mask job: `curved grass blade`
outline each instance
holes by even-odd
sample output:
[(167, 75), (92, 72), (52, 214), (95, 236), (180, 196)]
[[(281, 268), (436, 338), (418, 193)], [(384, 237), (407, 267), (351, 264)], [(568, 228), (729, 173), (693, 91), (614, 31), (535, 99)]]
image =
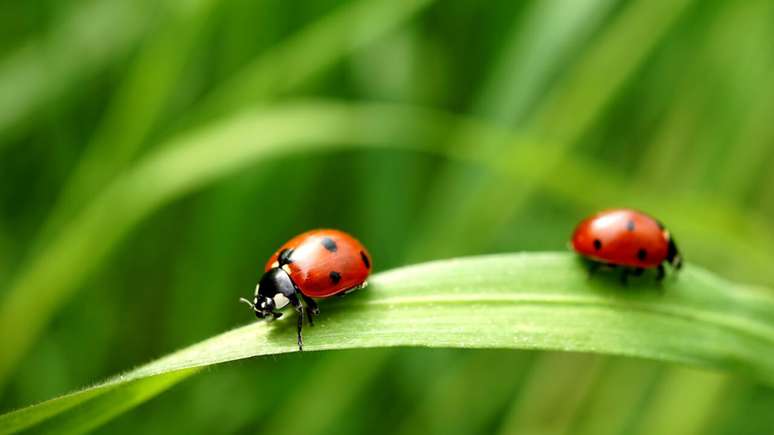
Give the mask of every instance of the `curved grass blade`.
[[(709, 423), (713, 416), (717, 414), (717, 408), (725, 405), (725, 400), (729, 397), (731, 380), (724, 376), (717, 373), (682, 369), (673, 369), (668, 372), (654, 388), (651, 399), (640, 411), (642, 415), (638, 416), (637, 429), (630, 432), (639, 435), (659, 433), (670, 433), (692, 435), (697, 435), (711, 432), (712, 427)], [(675, 408), (676, 404), (680, 410)]]
[[(552, 78), (564, 71), (570, 58), (588, 49), (586, 42), (598, 27), (613, 5), (613, 0), (584, 0), (571, 3), (551, 0), (534, 3), (527, 11), (527, 15), (514, 23), (505, 44), (471, 108), (471, 112), (502, 125), (512, 125), (517, 130), (523, 130), (530, 111), (540, 107), (539, 96), (549, 91)], [(496, 181), (482, 176), (477, 168), (461, 167), (449, 161), (434, 179), (421, 217), (411, 238), (410, 259), (416, 261), (433, 258), (455, 248), (454, 240), (464, 240), (468, 246), (482, 245), (492, 238), (487, 223), (474, 239), (447, 236), (455, 232), (468, 233), (461, 228), (476, 228), (471, 222), (486, 209), (485, 205), (499, 202), (480, 201), (481, 195), (490, 199), (504, 189), (508, 196), (516, 196), (514, 188), (493, 187)], [(512, 147), (521, 146), (507, 140), (480, 143), (479, 147), (484, 153), (503, 155)], [(459, 142), (470, 141), (475, 132), (460, 130), (452, 135), (453, 140)], [(562, 150), (573, 144), (551, 144), (554, 151), (550, 157), (562, 154)], [(617, 60), (610, 60), (610, 65), (618, 65)], [(519, 207), (504, 206), (511, 211)], [(448, 220), (447, 216), (458, 216)]]
[[(41, 239), (46, 240), (75, 208), (94, 193), (94, 186), (99, 186), (124, 167), (135, 155), (154, 126), (180, 74), (199, 35), (207, 25), (206, 20), (219, 5), (218, 0), (196, 0), (169, 17), (159, 33), (147, 43), (130, 69), (125, 83), (117, 90), (115, 98), (70, 179), (64, 188), (42, 231)], [(344, 6), (319, 19), (261, 55), (240, 70), (230, 79), (216, 86), (205, 99), (194, 107), (192, 117), (203, 119), (235, 109), (255, 101), (269, 99), (279, 93), (291, 91), (347, 55), (394, 30), (431, 4), (435, 0), (412, 0), (401, 2), (378, 0), (363, 0)]]
[[(292, 103), (263, 110), (248, 111), (176, 139), (149, 156), (106, 188), (93, 204), (78, 215), (65, 231), (23, 269), (0, 301), (0, 331), (15, 331), (4, 336), (0, 352), (0, 386), (58, 308), (101, 263), (120, 239), (142, 219), (166, 204), (190, 192), (263, 160), (284, 154), (349, 147), (403, 147), (428, 152), (434, 152), (484, 165), (507, 176), (542, 180), (545, 174), (530, 167), (530, 162), (546, 151), (515, 136), (511, 132), (469, 119), (409, 106), (307, 102)], [(708, 249), (722, 257), (745, 259), (741, 267), (755, 266), (769, 274), (772, 256), (766, 243), (770, 238), (765, 227), (758, 228), (745, 238), (722, 227), (712, 231), (720, 245)], [(616, 188), (616, 182), (602, 182), (603, 173), (574, 163), (556, 174), (549, 185), (572, 198), (584, 200), (592, 186), (601, 189), (593, 198), (646, 198)], [(525, 154), (510, 161), (490, 161), (477, 154), (475, 148), (438, 150), (453, 125), (476, 132), (477, 142), (505, 138), (517, 142)], [(730, 210), (718, 208), (717, 204), (713, 207), (693, 208), (693, 213), (669, 215), (689, 223), (684, 226), (669, 225), (677, 232), (698, 228), (718, 222), (738, 228), (749, 228), (750, 224)], [(653, 204), (669, 204), (668, 198), (656, 198)], [(570, 174), (579, 182), (567, 184), (565, 180)], [(701, 216), (697, 216), (695, 210), (702, 210)], [(681, 203), (678, 197), (671, 202)]]
[[(34, 125), (31, 120), (46, 104), (59, 98), (69, 90), (78, 89), (76, 85), (113, 62), (132, 48), (150, 25), (147, 11), (152, 2), (115, 0), (79, 2), (60, 21), (49, 36), (28, 42), (0, 61), (0, 140), (0, 148), (7, 144), (9, 139)], [(77, 63), (72, 60), (73, 53), (79, 53)]]
[(550, 0), (532, 4), (527, 10), (527, 16), (520, 19), (512, 25), (503, 47), (480, 91), (471, 111), (507, 125), (521, 124), (533, 107), (539, 105), (536, 101), (541, 93), (545, 92), (551, 78), (570, 62), (570, 55), (585, 48), (584, 44), (616, 5), (617, 0), (582, 0), (569, 3), (558, 0)]
[[(49, 434), (77, 434), (89, 432), (123, 413), (163, 392), (179, 382), (198, 372), (197, 368), (171, 372), (160, 376), (145, 377), (121, 384), (120, 387), (110, 386), (103, 388), (96, 388), (84, 398), (74, 395), (66, 396), (53, 400), (58, 402), (56, 407), (46, 409), (42, 408), (43, 412), (31, 414), (27, 413), (20, 413), (10, 420), (6, 426), (5, 422), (0, 424), (0, 434), (30, 428), (31, 432)], [(73, 406), (78, 406), (75, 410), (68, 412)], [(95, 397), (95, 400), (88, 400)]]
[(210, 17), (219, 4), (218, 0), (198, 0), (189, 2), (186, 7), (165, 15), (163, 25), (144, 43), (127, 71), (124, 81), (117, 87), (100, 123), (96, 128), (90, 141), (83, 150), (77, 164), (59, 194), (57, 201), (41, 231), (40, 237), (44, 240), (64, 221), (69, 217), (114, 174), (119, 173), (136, 154), (153, 128), (173, 92), (198, 38), (206, 27), (206, 18)]
[[(584, 54), (577, 64), (563, 74), (563, 78), (540, 103), (532, 117), (524, 122), (524, 130), (553, 151), (543, 155), (541, 159), (528, 162), (538, 182), (529, 185), (517, 184), (503, 187), (495, 180), (474, 180), (455, 192), (449, 192), (448, 187), (441, 185), (436, 198), (431, 201), (432, 209), (428, 216), (461, 216), (457, 219), (441, 219), (430, 222), (425, 228), (435, 228), (417, 235), (414, 252), (419, 254), (411, 259), (433, 258), (455, 248), (452, 241), (466, 239), (458, 236), (473, 232), (485, 233), (478, 240), (491, 241), (499, 235), (502, 228), (541, 186), (541, 180), (559, 172), (559, 167), (582, 135), (597, 120), (600, 113), (610, 104), (626, 82), (648, 58), (652, 52), (693, 0), (664, 1), (638, 0), (627, 4), (622, 12), (605, 26), (605, 30)], [(524, 151), (519, 147), (504, 141), (490, 151), (504, 161), (514, 161), (520, 158)], [(487, 208), (496, 203), (497, 213)], [(479, 242), (478, 250), (486, 245)], [(634, 45), (629, 42), (636, 40), (640, 43)]]
[[(622, 288), (615, 274), (598, 274), (591, 278), (575, 255), (568, 253), (535, 253), (475, 257), (426, 263), (376, 274), (367, 290), (322, 304), (323, 314), (315, 327), (306, 329), (306, 350), (322, 350), (402, 346), (482, 348), (544, 349), (624, 355), (743, 373), (765, 383), (774, 384), (774, 297), (771, 292), (735, 285), (693, 265), (659, 284), (649, 275)], [(115, 407), (122, 405), (120, 390), (138, 381), (159, 376), (184, 376), (179, 372), (255, 356), (295, 352), (295, 319), (290, 316), (274, 323), (255, 322), (201, 342), (101, 384), (0, 417), (0, 433), (18, 431), (50, 418), (76, 419), (83, 408), (107, 409), (98, 403), (108, 391)]]
[(199, 105), (190, 121), (208, 119), (257, 101), (277, 96), (297, 87), (337, 61), (379, 39), (408, 21), (436, 0), (405, 0), (397, 2), (390, 0), (363, 0), (345, 5), (311, 24), (243, 67), (228, 80), (212, 91)]
[[(579, 415), (580, 404), (586, 402), (605, 368), (605, 361), (596, 355), (580, 354), (543, 353), (539, 356), (532, 369), (525, 386), (521, 389), (517, 398), (501, 424), (498, 434), (503, 435), (518, 433), (539, 433), (543, 435), (560, 435), (571, 432), (567, 430)], [(551, 419), (540, 418), (546, 415), (552, 415)]]

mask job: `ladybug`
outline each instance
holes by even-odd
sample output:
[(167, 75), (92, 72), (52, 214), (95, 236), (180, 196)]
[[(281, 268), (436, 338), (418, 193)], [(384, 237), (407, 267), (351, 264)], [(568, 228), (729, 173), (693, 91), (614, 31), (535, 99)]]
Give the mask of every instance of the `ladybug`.
[(621, 278), (625, 284), (629, 274), (640, 276), (646, 269), (657, 269), (657, 280), (664, 278), (664, 262), (670, 263), (675, 269), (681, 269), (682, 259), (675, 242), (669, 231), (659, 221), (644, 213), (629, 209), (612, 209), (600, 212), (585, 219), (578, 224), (572, 237), (572, 249), (592, 262), (592, 273), (601, 265), (624, 268)]
[(304, 313), (306, 312), (310, 326), (313, 325), (313, 317), (319, 314), (319, 309), (313, 298), (325, 298), (336, 295), (342, 295), (367, 286), (366, 280), (370, 273), (372, 266), (370, 255), (360, 242), (347, 233), (332, 229), (319, 229), (303, 233), (293, 238), (280, 247), (271, 257), (266, 264), (264, 273), (255, 289), (255, 294), (252, 302), (243, 298), (239, 299), (251, 307), (258, 318), (278, 319), (283, 315), (279, 310), (290, 304), (298, 313), (297, 337), (299, 350), (303, 350), (302, 332)]

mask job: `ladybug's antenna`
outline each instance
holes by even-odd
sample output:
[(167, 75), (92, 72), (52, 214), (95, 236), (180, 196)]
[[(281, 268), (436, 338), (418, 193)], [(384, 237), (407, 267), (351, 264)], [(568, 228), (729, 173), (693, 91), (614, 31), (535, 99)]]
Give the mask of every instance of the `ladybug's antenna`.
[(239, 301), (244, 303), (248, 305), (254, 312), (255, 310), (255, 305), (251, 302), (248, 300), (244, 298), (240, 298)]

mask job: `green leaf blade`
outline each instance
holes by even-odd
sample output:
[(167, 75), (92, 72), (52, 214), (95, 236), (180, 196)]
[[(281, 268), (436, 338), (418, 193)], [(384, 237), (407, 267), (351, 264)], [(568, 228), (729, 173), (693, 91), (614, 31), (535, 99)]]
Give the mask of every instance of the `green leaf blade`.
[[(631, 356), (739, 372), (770, 384), (774, 383), (774, 297), (767, 291), (733, 284), (691, 265), (658, 284), (653, 274), (634, 279), (626, 287), (619, 283), (616, 271), (598, 273), (592, 277), (573, 253), (527, 253), (495, 255), (437, 261), (375, 274), (368, 288), (344, 298), (335, 298), (321, 303), (323, 312), (315, 326), (305, 328), (305, 347), (308, 351), (401, 346), (479, 348), (543, 349)], [(45, 421), (48, 426), (61, 419), (77, 428), (78, 414), (96, 409), (111, 416), (130, 407), (127, 402), (140, 403), (203, 367), (240, 359), (295, 351), (295, 317), (291, 314), (276, 322), (253, 322), (184, 349), (94, 387), (15, 412), (0, 416), (0, 433), (13, 432)], [(139, 381), (163, 376), (135, 395), (119, 391)]]

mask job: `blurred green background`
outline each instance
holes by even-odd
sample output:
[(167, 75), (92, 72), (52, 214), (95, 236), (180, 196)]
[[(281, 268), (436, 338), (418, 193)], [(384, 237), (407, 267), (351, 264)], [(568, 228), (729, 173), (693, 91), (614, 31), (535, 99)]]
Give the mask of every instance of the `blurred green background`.
[[(64, 296), (0, 384), (0, 410), (7, 411), (81, 387), (253, 319), (236, 298), (251, 294), (265, 259), (287, 238), (312, 227), (337, 227), (353, 233), (370, 248), (377, 271), (430, 259), (508, 251), (564, 250), (575, 221), (601, 207), (636, 206), (660, 217), (672, 229), (687, 259), (740, 282), (774, 286), (774, 121), (774, 4), (767, 0), (616, 0), (474, 1), (393, 0), (292, 2), (277, 0), (100, 0), (64, 2), (37, 0), (3, 4), (0, 22), (0, 302), (15, 290), (16, 280), (111, 182), (172, 139), (230, 118), (251, 107), (271, 108), (302, 99), (329, 99), (356, 108), (375, 101), (409, 111), (418, 106), (416, 123), (441, 113), (446, 134), (421, 151), (411, 144), (412, 124), (385, 116), (384, 125), (354, 126), (351, 142), (262, 158), (224, 178), (206, 180), (193, 193), (158, 208), (91, 262), (84, 260), (72, 297)], [(773, 433), (774, 391), (744, 378), (631, 359), (543, 352), (381, 349), (288, 355), (244, 361), (212, 368), (99, 428), (103, 433), (291, 433), (750, 434)], [(386, 145), (359, 147), (356, 131), (366, 128)], [(487, 136), (469, 123), (512, 133), (517, 141)], [(9, 350), (20, 330), (2, 330), (0, 345)]]

